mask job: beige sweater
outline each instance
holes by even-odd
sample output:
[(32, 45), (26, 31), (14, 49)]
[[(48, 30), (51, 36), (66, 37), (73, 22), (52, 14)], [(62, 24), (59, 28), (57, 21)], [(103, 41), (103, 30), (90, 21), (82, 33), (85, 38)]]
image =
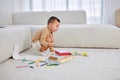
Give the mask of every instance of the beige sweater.
[(48, 46), (48, 43), (53, 43), (53, 34), (48, 27), (45, 27), (45, 28), (38, 30), (34, 36), (32, 40), (32, 42), (35, 42), (39, 40), (41, 45), (46, 46)]

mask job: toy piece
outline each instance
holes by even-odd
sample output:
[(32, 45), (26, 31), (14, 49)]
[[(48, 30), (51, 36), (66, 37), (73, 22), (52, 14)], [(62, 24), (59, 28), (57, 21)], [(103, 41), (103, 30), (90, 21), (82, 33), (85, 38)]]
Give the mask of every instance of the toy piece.
[(45, 66), (45, 68), (50, 69), (56, 66)]
[(67, 51), (57, 50), (59, 51), (55, 51), (56, 54), (60, 56), (67, 56), (71, 55), (71, 53)]
[(39, 66), (43, 66), (48, 64), (46, 63), (42, 64)]
[(24, 65), (22, 66), (18, 66), (15, 68), (21, 68), (28, 67), (28, 65)]
[(39, 62), (37, 62), (36, 64), (37, 68), (39, 66)]
[(72, 56), (82, 56), (87, 57), (88, 56), (87, 52), (83, 51), (84, 52), (79, 53), (81, 52), (71, 52)]
[(49, 60), (52, 60), (57, 62), (62, 63), (66, 62), (72, 59), (72, 56), (51, 56), (47, 59)]
[(60, 64), (49, 64), (51, 65), (46, 65), (49, 66), (58, 66)]
[(39, 66), (39, 62), (43, 60), (39, 59), (36, 59), (38, 60), (35, 60), (29, 63), (29, 64), (33, 64), (36, 63), (37, 68)]
[(39, 61), (40, 63), (41, 59), (38, 59), (33, 61), (35, 62), (37, 67), (39, 66)]
[(80, 56), (81, 55), (80, 52), (71, 52), (72, 56)]
[(23, 61), (23, 63), (28, 60), (25, 59), (25, 58), (21, 61)]
[(66, 56), (68, 57), (57, 60), (58, 62), (63, 63), (71, 60), (72, 58), (72, 56)]
[(81, 56), (83, 56), (87, 57), (88, 56), (87, 52), (83, 52), (82, 51)]
[(57, 65), (61, 64), (57, 61), (48, 59), (50, 60), (47, 61), (47, 66)]
[(29, 66), (31, 68), (35, 68), (33, 66)]
[(31, 62), (28, 64), (34, 64), (36, 62)]
[(47, 59), (57, 61), (58, 58), (54, 56), (51, 56)]
[(35, 60), (29, 63), (30, 64), (32, 64), (37, 63), (41, 61), (41, 59), (36, 59), (38, 60)]
[(41, 59), (36, 59), (38, 60), (34, 60), (35, 63), (42, 61)]

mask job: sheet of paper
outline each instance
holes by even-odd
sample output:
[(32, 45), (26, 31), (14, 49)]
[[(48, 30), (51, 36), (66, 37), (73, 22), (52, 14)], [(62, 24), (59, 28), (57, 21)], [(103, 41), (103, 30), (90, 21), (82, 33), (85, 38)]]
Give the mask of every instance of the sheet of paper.
[(39, 59), (44, 60), (46, 58), (42, 56), (36, 56), (27, 54), (19, 53), (20, 47), (19, 45), (15, 45), (13, 53), (13, 59), (17, 59), (18, 60), (22, 59), (31, 60), (35, 60)]

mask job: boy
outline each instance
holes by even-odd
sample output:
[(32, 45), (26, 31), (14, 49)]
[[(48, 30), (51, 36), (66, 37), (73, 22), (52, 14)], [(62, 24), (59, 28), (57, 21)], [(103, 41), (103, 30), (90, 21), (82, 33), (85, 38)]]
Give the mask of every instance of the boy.
[(34, 43), (39, 40), (40, 42), (41, 47), (40, 47), (39, 51), (42, 52), (46, 51), (49, 47), (50, 52), (54, 52), (53, 45), (53, 41), (54, 43), (53, 38), (53, 32), (57, 31), (60, 25), (60, 21), (57, 17), (53, 16), (51, 16), (48, 20), (47, 25), (48, 26), (42, 29), (37, 31), (32, 40), (33, 44)]

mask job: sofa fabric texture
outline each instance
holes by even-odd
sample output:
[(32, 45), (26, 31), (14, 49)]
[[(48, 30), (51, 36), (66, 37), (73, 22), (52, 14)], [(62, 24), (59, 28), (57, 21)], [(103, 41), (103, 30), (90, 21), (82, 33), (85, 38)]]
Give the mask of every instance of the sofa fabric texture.
[(8, 12), (0, 12), (0, 25), (12, 25), (13, 24), (13, 20), (12, 13)]

